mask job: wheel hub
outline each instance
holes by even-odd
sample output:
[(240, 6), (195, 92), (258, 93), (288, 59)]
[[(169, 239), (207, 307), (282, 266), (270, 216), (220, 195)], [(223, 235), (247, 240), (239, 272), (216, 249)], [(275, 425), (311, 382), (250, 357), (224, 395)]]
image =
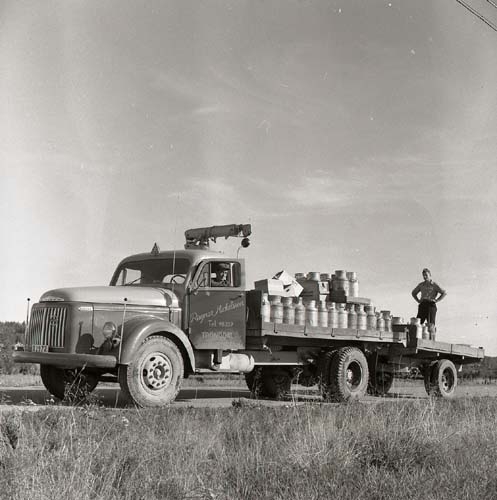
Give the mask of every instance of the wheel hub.
[(169, 385), (171, 381), (172, 369), (169, 359), (161, 353), (153, 353), (144, 362), (142, 374), (144, 384), (150, 389), (155, 390), (159, 390)]
[(451, 373), (446, 370), (446, 371), (443, 372), (441, 380), (441, 384), (443, 388), (448, 393), (451, 389), (452, 391), (453, 383), (453, 378)]
[(346, 373), (346, 378), (347, 384), (351, 389), (355, 389), (361, 382), (362, 378), (362, 371), (361, 366), (357, 363), (351, 363), (348, 367)]

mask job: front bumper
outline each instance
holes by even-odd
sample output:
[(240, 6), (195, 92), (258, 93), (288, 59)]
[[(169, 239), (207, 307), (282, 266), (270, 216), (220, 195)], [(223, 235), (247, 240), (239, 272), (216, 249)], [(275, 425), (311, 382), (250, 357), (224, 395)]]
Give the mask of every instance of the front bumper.
[(19, 363), (36, 363), (55, 366), (63, 368), (97, 368), (110, 369), (117, 367), (117, 360), (115, 356), (107, 355), (79, 354), (58, 353), (44, 352), (14, 351), (12, 355), (14, 362)]

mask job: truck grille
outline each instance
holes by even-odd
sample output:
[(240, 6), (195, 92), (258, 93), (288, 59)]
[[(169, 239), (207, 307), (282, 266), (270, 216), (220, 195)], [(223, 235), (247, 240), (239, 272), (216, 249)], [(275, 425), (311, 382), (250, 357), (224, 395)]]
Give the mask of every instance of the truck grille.
[(31, 346), (32, 351), (39, 350), (48, 350), (48, 347), (64, 347), (64, 334), (66, 323), (67, 309), (64, 307), (35, 307), (32, 311), (26, 338), (26, 346)]

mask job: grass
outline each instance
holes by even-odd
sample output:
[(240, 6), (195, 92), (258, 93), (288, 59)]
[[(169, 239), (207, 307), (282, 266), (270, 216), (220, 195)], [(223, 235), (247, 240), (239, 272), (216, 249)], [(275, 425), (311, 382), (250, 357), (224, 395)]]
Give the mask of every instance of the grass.
[(117, 410), (90, 406), (63, 411), (53, 408), (30, 412), (0, 414), (0, 497), (12, 499), (187, 499), (252, 499), (256, 498), (295, 499), (337, 498), (342, 499), (465, 499), (497, 497), (497, 463), (494, 457), (497, 450), (497, 402), (492, 398), (470, 398), (451, 401), (420, 400), (336, 405), (328, 404), (288, 405), (275, 408), (261, 407), (256, 401), (236, 400), (232, 408), (220, 409), (173, 407), (155, 410)]

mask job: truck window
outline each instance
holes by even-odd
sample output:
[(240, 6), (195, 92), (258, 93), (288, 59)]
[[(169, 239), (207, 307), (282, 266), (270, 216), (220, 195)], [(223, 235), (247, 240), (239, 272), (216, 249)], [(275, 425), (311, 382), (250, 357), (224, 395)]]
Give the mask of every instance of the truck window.
[(151, 285), (158, 286), (170, 284), (180, 285), (184, 283), (190, 267), (190, 261), (187, 259), (154, 259), (125, 263), (119, 270), (118, 276), (116, 280), (111, 282), (111, 286), (138, 285)]
[(204, 263), (199, 273), (197, 280), (197, 287), (208, 288), (212, 287), (219, 288), (239, 287), (241, 282), (241, 268), (240, 263), (236, 262), (218, 261)]

